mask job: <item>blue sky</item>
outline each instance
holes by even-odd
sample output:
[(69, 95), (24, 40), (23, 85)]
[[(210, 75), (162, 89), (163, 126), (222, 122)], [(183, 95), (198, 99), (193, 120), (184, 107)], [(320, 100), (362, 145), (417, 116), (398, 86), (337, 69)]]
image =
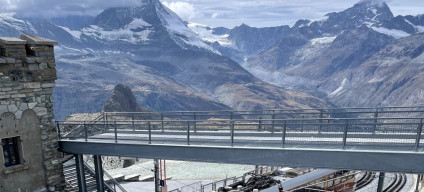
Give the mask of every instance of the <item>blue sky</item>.
[[(318, 19), (322, 17), (327, 13), (344, 10), (354, 5), (358, 0), (159, 0), (164, 4), (170, 8), (185, 20), (192, 22), (217, 26), (233, 27), (244, 23), (249, 25), (258, 27), (284, 25), (291, 25), (299, 19)], [(96, 15), (106, 8), (139, 5), (142, 0), (72, 0), (68, 1), (56, 0), (0, 0), (0, 12), (3, 14), (16, 14), (20, 16), (33, 17), (47, 17), (70, 15)], [(387, 2), (395, 15), (410, 15), (424, 14), (424, 0), (388, 0)]]

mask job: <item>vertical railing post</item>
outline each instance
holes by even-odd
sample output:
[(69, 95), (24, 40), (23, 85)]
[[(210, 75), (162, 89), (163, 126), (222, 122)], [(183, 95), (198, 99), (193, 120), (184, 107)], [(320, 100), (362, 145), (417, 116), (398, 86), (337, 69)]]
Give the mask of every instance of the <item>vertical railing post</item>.
[(151, 125), (149, 120), (148, 124), (148, 128), (149, 140), (149, 144), (153, 143), (152, 142), (151, 131)]
[(380, 109), (376, 108), (376, 110), (374, 114), (374, 121), (373, 130), (373, 134), (377, 133), (376, 132), (378, 119), (378, 110)]
[(61, 140), (61, 133), (59, 123), (60, 122), (56, 121), (57, 131), (58, 136), (58, 140)]
[(117, 128), (116, 121), (114, 121), (114, 131), (115, 139), (115, 143), (119, 142), (118, 141)]
[(164, 121), (163, 123), (164, 119), (164, 116), (162, 112), (161, 115), (161, 124), (162, 132), (164, 132)]
[(85, 140), (87, 143), (88, 139), (88, 133), (87, 128), (85, 120), (83, 123), (84, 131)]
[(423, 126), (423, 119), (420, 119), (420, 123), (417, 130), (417, 134), (416, 141), (415, 150), (418, 151), (420, 144), (421, 137)]
[(132, 116), (132, 123), (133, 131), (135, 131), (135, 126), (134, 119), (135, 121), (134, 114), (133, 112), (131, 116)]
[(275, 121), (274, 123), (275, 115), (275, 110), (273, 110), (272, 113), (272, 122), (271, 133), (274, 133), (275, 123), (274, 125)]
[(321, 108), (320, 113), (319, 119), (320, 117), (319, 124), (319, 128), (318, 132), (320, 135), (322, 130), (322, 126), (323, 120), (322, 122), (323, 114), (323, 110)]
[(195, 134), (197, 130), (196, 131), (197, 127), (196, 125), (197, 123), (196, 119), (197, 121), (196, 112), (193, 112), (194, 126), (194, 130)]
[(234, 144), (234, 121), (232, 120), (230, 120), (230, 124), (231, 134), (231, 146), (235, 145)]
[(286, 137), (287, 124), (285, 119), (284, 122), (282, 133), (282, 145), (283, 149), (285, 147)]
[(304, 119), (303, 121), (304, 118), (304, 115), (302, 115), (301, 118), (301, 122), (300, 127), (301, 125), (300, 129), (301, 127), (301, 132), (303, 132), (304, 127), (303, 124)]
[(104, 121), (106, 129), (107, 131), (108, 129), (108, 115), (107, 114), (109, 113), (105, 112), (104, 115)]
[(259, 122), (258, 127), (258, 131), (261, 131), (262, 127), (262, 115), (259, 117), (259, 121), (258, 124)]
[(344, 128), (343, 139), (343, 149), (345, 149), (347, 139), (348, 129), (349, 123), (348, 125), (348, 120), (346, 120), (346, 123)]
[(190, 145), (190, 121), (187, 121), (187, 145)]

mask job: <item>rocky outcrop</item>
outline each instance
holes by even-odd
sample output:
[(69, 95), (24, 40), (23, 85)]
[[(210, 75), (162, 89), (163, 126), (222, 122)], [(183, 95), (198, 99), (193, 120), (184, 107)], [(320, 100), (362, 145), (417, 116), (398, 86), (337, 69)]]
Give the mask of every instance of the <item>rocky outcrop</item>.
[(104, 107), (104, 111), (107, 112), (149, 112), (149, 110), (140, 106), (137, 102), (135, 97), (130, 88), (122, 84), (119, 84), (115, 86), (115, 87), (111, 97), (108, 101), (105, 102)]

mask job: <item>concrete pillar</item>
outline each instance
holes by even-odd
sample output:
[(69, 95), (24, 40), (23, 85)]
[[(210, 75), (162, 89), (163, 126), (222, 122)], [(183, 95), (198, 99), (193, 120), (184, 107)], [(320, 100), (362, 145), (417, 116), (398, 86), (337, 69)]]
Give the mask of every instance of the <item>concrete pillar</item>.
[(93, 155), (95, 171), (95, 175), (97, 191), (100, 192), (104, 192), (104, 182), (103, 175), (102, 160), (100, 155)]
[(84, 166), (83, 155), (81, 154), (77, 154), (75, 155), (76, 169), (77, 175), (78, 187), (80, 192), (87, 192), (85, 177)]
[(385, 174), (384, 172), (380, 172), (379, 177), (378, 183), (377, 192), (382, 192), (383, 190), (383, 186), (384, 182)]

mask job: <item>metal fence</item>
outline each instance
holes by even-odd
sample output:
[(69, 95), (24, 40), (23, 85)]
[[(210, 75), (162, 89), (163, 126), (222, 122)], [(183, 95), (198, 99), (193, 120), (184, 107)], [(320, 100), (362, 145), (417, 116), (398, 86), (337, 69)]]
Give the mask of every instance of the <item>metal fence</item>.
[(360, 108), (326, 109), (278, 110), (248, 111), (215, 111), (144, 113), (105, 113), (96, 120), (83, 122), (75, 121), (61, 121), (56, 123), (59, 128), (59, 139), (66, 140), (100, 141), (122, 143), (170, 144), (225, 146), (276, 147), (286, 147), (302, 145), (310, 147), (318, 147), (343, 148), (353, 147), (357, 149), (364, 148), (372, 148), (408, 150), (419, 150), (423, 146), (422, 133), (424, 113), (424, 107), (392, 107), (390, 108)]

